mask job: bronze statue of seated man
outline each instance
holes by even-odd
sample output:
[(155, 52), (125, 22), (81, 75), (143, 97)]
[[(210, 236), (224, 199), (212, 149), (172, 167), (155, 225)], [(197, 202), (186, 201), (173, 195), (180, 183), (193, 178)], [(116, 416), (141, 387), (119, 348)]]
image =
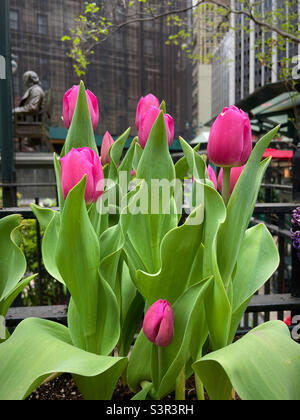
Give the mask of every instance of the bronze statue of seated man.
[[(23, 76), (25, 92), (17, 108), (13, 109), (13, 113), (16, 125), (17, 124), (27, 120), (27, 116), (37, 116), (41, 113), (44, 103), (45, 97), (45, 93), (41, 86), (39, 78), (37, 74), (33, 71), (27, 71)], [(22, 151), (29, 152), (35, 151), (34, 143), (30, 139), (30, 137), (24, 139), (22, 146)]]
[(21, 100), (19, 106), (13, 110), (13, 114), (27, 113), (31, 114), (40, 112), (42, 108), (43, 102), (45, 97), (45, 93), (40, 85), (40, 81), (38, 76), (35, 72), (31, 71), (27, 71), (23, 76), (24, 84), (26, 91)]

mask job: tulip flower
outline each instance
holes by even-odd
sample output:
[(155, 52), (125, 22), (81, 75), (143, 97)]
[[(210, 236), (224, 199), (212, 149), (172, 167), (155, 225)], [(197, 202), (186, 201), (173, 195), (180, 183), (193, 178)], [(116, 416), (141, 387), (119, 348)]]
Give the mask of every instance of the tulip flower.
[[(238, 167), (232, 168), (230, 175), (230, 195), (231, 195), (236, 184), (241, 174), (245, 167), (246, 166), (241, 166), (243, 167)], [(222, 192), (223, 182), (223, 169), (221, 169), (218, 178), (218, 189), (221, 193)]]
[(86, 174), (87, 177), (85, 195), (85, 200), (87, 203), (96, 202), (103, 193), (104, 191), (104, 174), (100, 160), (96, 152), (89, 148), (85, 147), (84, 148), (74, 149), (74, 148), (66, 155), (61, 160), (61, 178), (63, 195), (66, 200), (68, 194), (73, 187), (77, 185)]
[(140, 127), (140, 122), (142, 117), (147, 110), (152, 106), (159, 108), (160, 106), (159, 100), (152, 94), (148, 94), (147, 96), (141, 98), (139, 102), (137, 107), (136, 120), (136, 126), (138, 131)]
[(211, 162), (218, 166), (225, 167), (242, 167), (248, 160), (252, 150), (252, 137), (250, 121), (246, 113), (234, 106), (230, 106), (229, 108), (225, 108), (222, 113), (218, 116), (211, 129), (208, 144), (208, 157)]
[(144, 333), (149, 340), (150, 341), (160, 347), (165, 347), (170, 345), (173, 339), (174, 333), (174, 316), (173, 311), (171, 306), (167, 300), (157, 300), (148, 310), (145, 316), (143, 324), (143, 329)]
[(207, 168), (207, 169), (210, 180), (212, 181), (215, 187), (216, 190), (217, 188), (217, 178), (215, 172), (211, 166), (209, 164)]
[(101, 161), (103, 165), (108, 164), (110, 163), (109, 152), (109, 150), (114, 143), (114, 141), (112, 137), (108, 131), (107, 131), (104, 136), (101, 148)]
[[(161, 111), (156, 107), (152, 106), (142, 115), (140, 122), (138, 136), (140, 145), (144, 149), (146, 145), (148, 139), (153, 126)], [(173, 141), (174, 137), (174, 121), (172, 117), (168, 114), (164, 114), (164, 117), (167, 131), (168, 139), (168, 145), (170, 146)]]
[[(65, 93), (63, 100), (63, 117), (64, 123), (67, 129), (70, 127), (75, 109), (77, 101), (79, 89), (79, 85), (74, 86)], [(95, 130), (98, 124), (99, 120), (99, 113), (98, 102), (96, 97), (90, 90), (86, 90), (87, 99), (90, 112), (93, 129)]]

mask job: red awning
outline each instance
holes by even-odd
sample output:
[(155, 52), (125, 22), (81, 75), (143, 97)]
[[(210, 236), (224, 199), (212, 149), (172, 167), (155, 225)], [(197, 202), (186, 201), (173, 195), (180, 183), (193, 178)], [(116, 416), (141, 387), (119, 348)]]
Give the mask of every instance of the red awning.
[(283, 160), (292, 160), (294, 155), (294, 152), (289, 150), (268, 149), (266, 149), (265, 154), (264, 152), (263, 158), (266, 158), (270, 156), (274, 159)]

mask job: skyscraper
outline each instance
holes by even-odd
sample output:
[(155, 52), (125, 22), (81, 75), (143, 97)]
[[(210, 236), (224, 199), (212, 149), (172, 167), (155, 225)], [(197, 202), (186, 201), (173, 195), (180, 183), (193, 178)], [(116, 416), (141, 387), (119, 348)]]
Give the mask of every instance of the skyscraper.
[[(299, 54), (299, 48), (297, 44), (288, 40), (278, 39), (278, 35), (274, 32), (264, 30), (241, 13), (231, 15), (231, 26), (235, 30), (229, 30), (214, 53), (212, 61), (212, 117), (216, 116), (226, 106), (237, 103), (251, 94), (257, 89), (268, 84), (282, 80), (282, 70), (286, 60)], [(300, 16), (297, 3), (284, 0), (264, 0), (256, 3), (257, 11), (262, 20), (269, 20), (272, 13), (276, 17), (276, 11), (283, 21), (288, 22), (288, 18), (292, 20), (291, 24), (297, 25)], [(231, 7), (240, 11), (243, 4), (236, 0), (231, 0)], [(264, 61), (264, 56), (268, 56), (268, 62)]]

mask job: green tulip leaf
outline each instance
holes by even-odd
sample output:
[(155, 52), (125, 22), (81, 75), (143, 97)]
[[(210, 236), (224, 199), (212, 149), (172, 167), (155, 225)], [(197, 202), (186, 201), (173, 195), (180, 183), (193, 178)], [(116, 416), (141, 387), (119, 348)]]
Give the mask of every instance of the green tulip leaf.
[[(166, 234), (162, 241), (161, 248), (161, 267), (159, 272), (155, 274), (151, 274), (141, 271), (137, 271), (135, 283), (138, 289), (148, 303), (151, 304), (162, 298), (168, 300), (172, 305), (177, 299), (184, 292), (191, 283), (198, 283), (201, 279), (201, 270), (191, 270), (194, 266), (196, 256), (202, 241), (202, 235), (203, 227), (202, 223), (196, 224), (190, 224), (191, 219), (187, 219), (186, 223), (179, 227), (173, 229)], [(194, 211), (203, 212), (203, 205)], [(199, 265), (202, 265), (200, 260)]]
[[(173, 306), (174, 316), (174, 337), (172, 343), (167, 347), (159, 349), (161, 356), (161, 366), (162, 370), (160, 374), (161, 379), (154, 391), (154, 387), (151, 394), (152, 398), (159, 399), (170, 392), (175, 388), (176, 379), (187, 361), (189, 357), (189, 349), (192, 333), (196, 323), (202, 331), (201, 324), (206, 321), (198, 318), (199, 308), (203, 305), (207, 291), (211, 283), (211, 278), (204, 280), (188, 289), (184, 294), (180, 296)], [(145, 381), (149, 381), (153, 383), (157, 383), (157, 378), (152, 377), (154, 371), (158, 372), (158, 365), (155, 369), (151, 369), (150, 363), (145, 363), (145, 360), (150, 361), (153, 356), (152, 352), (153, 344), (145, 337), (143, 329), (139, 335), (134, 346), (129, 360), (128, 369), (128, 383), (131, 389), (136, 391), (141, 383)], [(197, 337), (199, 343), (201, 338)]]
[[(135, 144), (135, 150), (133, 162), (133, 168), (135, 171), (136, 173), (142, 154), (143, 154), (143, 150), (138, 141)], [(136, 139), (138, 140), (138, 138)]]
[(254, 294), (259, 290), (278, 268), (279, 262), (279, 255), (278, 250), (273, 238), (265, 226), (262, 224), (247, 230), (242, 243), (232, 283), (232, 311), (231, 332), (229, 342), (230, 344), (235, 336), (236, 330), (247, 307)]
[(198, 154), (197, 149), (197, 148), (193, 149), (184, 139), (180, 137), (179, 139), (181, 144), (181, 146), (187, 161), (187, 163), (190, 169), (191, 170), (195, 180), (204, 182), (203, 181), (205, 178), (205, 173), (206, 167), (205, 162), (202, 157)]
[[(253, 212), (262, 178), (268, 164), (269, 160), (260, 163), (266, 149), (278, 131), (279, 127), (276, 127), (260, 140), (255, 147), (244, 170), (243, 171), (232, 193), (227, 209), (227, 216), (225, 221), (222, 225), (218, 237), (218, 260), (221, 273), (225, 286), (228, 287), (234, 269), (244, 233), (248, 227), (249, 222)], [(230, 243), (230, 246), (223, 245)]]
[(124, 148), (129, 136), (131, 128), (129, 128), (114, 142), (109, 151), (110, 162), (109, 169), (109, 179), (113, 180), (116, 182), (118, 178), (118, 165), (120, 162)]
[(131, 196), (128, 207), (132, 215), (128, 232), (128, 240), (135, 250), (146, 269), (147, 272), (154, 273), (158, 271), (160, 267), (160, 249), (161, 241), (169, 230), (177, 226), (178, 220), (178, 215), (175, 209), (174, 190), (175, 171), (172, 159), (169, 151), (167, 133), (163, 112), (161, 112), (153, 126), (144, 150), (141, 156), (138, 167), (136, 176), (139, 182), (134, 194)]
[(0, 345), (0, 400), (19, 400), (24, 399), (29, 395), (50, 375), (57, 372), (64, 372), (73, 374), (82, 393), (86, 399), (106, 400), (111, 398), (116, 384), (126, 365), (128, 359), (95, 355), (75, 347), (72, 344), (68, 329), (60, 324), (36, 318), (28, 318), (19, 324), (12, 336), (5, 342)]
[[(212, 277), (210, 277), (193, 286), (180, 296), (174, 305), (174, 337), (170, 346), (161, 349), (161, 354), (162, 366), (163, 370), (161, 373), (162, 380), (157, 391), (153, 394), (160, 399), (173, 390), (176, 380), (189, 358), (190, 340), (197, 340), (199, 347), (203, 345), (207, 335), (206, 320), (198, 316), (201, 312), (201, 307), (204, 308), (204, 304), (207, 292), (211, 285)], [(199, 333), (197, 337), (191, 337), (196, 325)]]
[(21, 240), (20, 226), (21, 227), (21, 215), (12, 215), (2, 218), (0, 221), (0, 302), (8, 297), (14, 290), (25, 273), (26, 269), (26, 260), (20, 248)]
[[(61, 216), (59, 212), (53, 212), (53, 216), (46, 229), (44, 235), (42, 242), (42, 251), (43, 261), (46, 269), (51, 276), (58, 281), (64, 285), (66, 285), (61, 275), (57, 266), (56, 257), (56, 250), (58, 245), (60, 228), (61, 224)], [(37, 208), (32, 209), (39, 220), (41, 212), (37, 212)]]
[(47, 208), (43, 208), (34, 204), (30, 204), (30, 206), (33, 212), (39, 223), (42, 230), (46, 231), (52, 219), (55, 215), (57, 212), (51, 209)]
[(282, 321), (270, 321), (254, 329), (244, 337), (229, 346), (207, 355), (196, 362), (193, 366), (194, 370), (201, 379), (211, 400), (227, 400), (231, 398), (232, 389), (233, 387), (242, 400), (300, 400), (300, 345), (291, 339), (288, 327)]
[(37, 275), (33, 275), (23, 279), (19, 282), (17, 284), (10, 292), (1, 302), (0, 300), (0, 315), (4, 316), (5, 317), (11, 305), (17, 297), (24, 289), (29, 283), (29, 282), (37, 277)]
[[(72, 313), (72, 321), (69, 325), (73, 340), (77, 343), (82, 343), (84, 338), (85, 345), (84, 350), (98, 354), (102, 352), (107, 353), (115, 346), (119, 338), (118, 305), (114, 294), (109, 285), (99, 276), (100, 254), (99, 240), (97, 237), (89, 218), (84, 198), (86, 176), (69, 193), (63, 209), (58, 244), (56, 250), (56, 259), (57, 267), (71, 294), (78, 314), (76, 316), (74, 307)], [(83, 332), (84, 337), (77, 337)], [(109, 334), (107, 328), (111, 329)]]
[(61, 173), (61, 163), (56, 154), (54, 154), (54, 166), (56, 178), (57, 186), (58, 202), (57, 204), (60, 208), (62, 211), (64, 204), (64, 198), (62, 190)]
[(218, 231), (226, 216), (225, 206), (221, 197), (216, 190), (208, 185), (204, 185), (205, 195), (205, 209), (204, 236), (203, 243), (204, 247), (203, 252), (203, 278), (210, 275), (214, 276), (213, 284), (208, 294), (206, 301), (206, 315), (213, 349), (217, 349), (222, 347), (227, 344), (228, 336), (230, 328), (231, 312), (231, 306), (222, 279), (217, 261), (217, 249), (216, 247)]

